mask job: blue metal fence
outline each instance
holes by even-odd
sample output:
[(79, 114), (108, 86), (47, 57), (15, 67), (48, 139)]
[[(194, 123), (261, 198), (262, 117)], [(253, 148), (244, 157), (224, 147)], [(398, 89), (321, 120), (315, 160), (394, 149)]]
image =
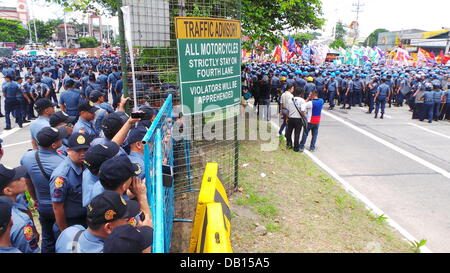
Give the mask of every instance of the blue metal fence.
[(154, 229), (154, 234), (153, 253), (166, 253), (170, 252), (170, 248), (172, 233), (172, 227), (174, 215), (174, 185), (173, 177), (168, 177), (172, 182), (163, 186), (163, 165), (170, 169), (173, 168), (173, 146), (172, 129), (173, 125), (172, 116), (172, 95), (169, 95), (163, 106), (161, 108), (143, 140), (144, 145), (145, 168), (147, 192), (149, 203), (152, 213), (152, 218)]

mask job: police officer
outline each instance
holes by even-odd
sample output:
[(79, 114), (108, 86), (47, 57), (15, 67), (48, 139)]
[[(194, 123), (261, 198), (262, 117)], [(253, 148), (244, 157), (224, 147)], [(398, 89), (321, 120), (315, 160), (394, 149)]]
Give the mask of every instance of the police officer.
[(442, 101), (446, 103), (445, 104), (442, 112), (441, 119), (445, 119), (450, 120), (450, 89), (447, 89), (443, 94)]
[(352, 106), (359, 105), (359, 107), (362, 107), (362, 98), (364, 90), (364, 85), (360, 78), (360, 75), (356, 73), (355, 78), (352, 83), (353, 85), (353, 102)]
[(36, 253), (41, 252), (38, 245), (39, 239), (39, 235), (36, 230), (34, 223), (31, 217), (31, 214), (26, 206), (16, 200), (17, 196), (24, 193), (27, 189), (27, 185), (25, 180), (27, 176), (26, 168), (23, 166), (12, 169), (10, 169), (1, 164), (0, 167), (0, 195), (6, 197), (11, 201), (12, 211), (12, 218), (13, 224), (10, 233), (10, 238), (12, 245), (24, 253)]
[(43, 99), (38, 99), (35, 103), (35, 109), (38, 113), (38, 118), (31, 123), (30, 126), (30, 130), (33, 149), (38, 149), (38, 146), (36, 142), (36, 138), (37, 134), (42, 128), (50, 126), (49, 121), (51, 115), (55, 112), (54, 107), (55, 105), (49, 100), (45, 98), (41, 98)]
[(113, 101), (113, 106), (117, 104), (120, 97), (120, 94), (118, 99), (118, 95), (115, 91), (115, 87), (118, 81), (121, 80), (121, 72), (119, 72), (119, 70), (117, 66), (113, 66), (111, 75), (110, 73), (107, 80), (108, 85), (108, 89), (111, 92)]
[[(54, 101), (54, 103), (58, 105), (58, 100), (55, 91), (55, 84), (54, 80), (50, 77), (50, 73), (49, 72), (45, 72), (41, 80), (42, 83), (46, 84), (46, 85), (48, 89), (48, 96), (47, 96), (49, 99)], [(59, 109), (59, 106), (58, 107)]]
[[(346, 78), (342, 83), (346, 89), (343, 89), (344, 94), (344, 103), (342, 108), (340, 109), (348, 109), (350, 110), (353, 104), (353, 82), (352, 77), (353, 79), (353, 74), (351, 73), (349, 73)], [(344, 106), (348, 105), (348, 107), (347, 108)]]
[(128, 224), (115, 228), (113, 232), (105, 239), (104, 244), (104, 253), (151, 253), (151, 248), (153, 244), (153, 228), (150, 226), (134, 227)]
[(372, 80), (368, 85), (368, 104), (369, 108), (367, 113), (371, 115), (374, 109), (374, 101), (375, 95), (377, 91), (379, 85), (379, 81), (377, 76), (374, 76)]
[(443, 93), (443, 92), (441, 89), (441, 85), (440, 81), (434, 81), (433, 83), (432, 81), (433, 87), (433, 116), (435, 121), (438, 121), (441, 113), (441, 104)]
[(98, 175), (101, 165), (107, 160), (112, 158), (118, 154), (119, 150), (119, 146), (113, 142), (104, 145), (98, 144), (100, 145), (91, 146), (85, 155), (85, 158), (83, 162), (86, 168), (83, 172), (83, 181), (82, 188), (83, 192), (82, 196), (83, 200), (83, 206), (87, 207), (91, 201), (95, 196), (92, 194), (94, 193), (93, 188), (96, 183), (100, 183)]
[(26, 116), (28, 120), (33, 120), (37, 118), (34, 114), (34, 103), (37, 99), (37, 96), (32, 92), (32, 88), (33, 84), (32, 81), (32, 77), (27, 77), (25, 78), (25, 82), (23, 86), (23, 92), (27, 103), (26, 107)]
[(78, 117), (79, 115), (78, 107), (82, 99), (81, 93), (79, 89), (75, 89), (75, 83), (73, 80), (69, 80), (65, 82), (65, 91), (61, 94), (60, 99), (60, 106), (61, 110), (71, 116), (73, 116)]
[(86, 87), (84, 95), (85, 98), (89, 98), (90, 93), (94, 90), (102, 91), (103, 92), (102, 86), (97, 82), (96, 83), (96, 78), (95, 74), (91, 73), (89, 76), (89, 80), (86, 86)]
[(21, 160), (21, 165), (26, 168), (34, 187), (38, 203), (39, 220), (42, 228), (42, 253), (54, 253), (56, 239), (53, 232), (53, 225), (55, 224), (55, 220), (50, 193), (49, 181), (50, 181), (52, 172), (57, 168), (62, 161), (64, 161), (65, 157), (57, 152), (62, 145), (62, 140), (67, 137), (68, 133), (64, 126), (57, 129), (49, 127), (44, 127), (37, 135), (37, 142), (39, 146), (39, 150), (32, 150), (25, 153)]
[(330, 79), (327, 81), (325, 91), (328, 95), (329, 99), (329, 110), (333, 110), (335, 106), (335, 98), (339, 85), (336, 79), (336, 74), (331, 72)]
[(6, 196), (1, 196), (0, 199), (0, 253), (22, 253), (20, 250), (12, 245), (10, 235), (13, 224), (12, 220), (12, 203)]
[(74, 132), (85, 133), (92, 139), (98, 137), (98, 134), (95, 129), (93, 122), (95, 118), (95, 114), (98, 109), (91, 101), (86, 100), (82, 100), (78, 106), (78, 110), (80, 114), (79, 118), (73, 129)]
[[(105, 70), (100, 70), (97, 79), (97, 83), (101, 86), (99, 87), (101, 88), (96, 90), (102, 91), (105, 95), (105, 98), (107, 102), (108, 100), (108, 77), (105, 73)], [(89, 97), (87, 94), (87, 98)]]
[(319, 72), (319, 76), (315, 78), (314, 82), (316, 86), (316, 90), (317, 90), (319, 94), (319, 98), (321, 98), (325, 100), (324, 87), (325, 79), (323, 78), (327, 76), (326, 75), (325, 73), (321, 74)]
[(316, 85), (312, 82), (314, 82), (314, 79), (311, 77), (307, 77), (307, 83), (304, 88), (305, 92), (304, 97), (304, 99), (307, 99), (312, 92), (315, 91), (316, 91)]
[(16, 119), (16, 123), (18, 123), (19, 127), (22, 128), (23, 119), (22, 118), (22, 112), (20, 108), (20, 103), (17, 99), (17, 97), (22, 95), (20, 87), (17, 83), (13, 81), (13, 79), (9, 74), (5, 78), (6, 81), (3, 86), (2, 91), (5, 98), (5, 118), (6, 126), (5, 130), (11, 130), (11, 123), (10, 114), (14, 115)]
[(375, 120), (378, 116), (378, 115), (381, 105), (381, 117), (379, 118), (383, 119), (384, 117), (385, 109), (385, 105), (389, 100), (389, 98), (391, 94), (389, 85), (386, 84), (387, 79), (386, 78), (382, 78), (380, 86), (378, 86), (377, 91), (375, 95), (374, 100), (376, 104), (375, 111)]
[(86, 224), (86, 211), (82, 204), (82, 175), (84, 168), (83, 164), (84, 156), (90, 145), (90, 139), (88, 135), (80, 133), (73, 133), (68, 140), (68, 155), (52, 173), (50, 183), (50, 191), (57, 227), (56, 234), (72, 225), (79, 224), (85, 226)]
[[(142, 141), (147, 132), (148, 128), (141, 126), (137, 126), (139, 127), (134, 128), (130, 131), (128, 136), (127, 141), (130, 145), (130, 152), (129, 157), (132, 163), (138, 164), (141, 168), (143, 171), (144, 169), (144, 144), (142, 144)], [(143, 179), (145, 178), (145, 173), (146, 172), (142, 171), (138, 178)]]
[(421, 99), (423, 102), (423, 108), (419, 120), (422, 121), (426, 118), (427, 118), (429, 123), (432, 123), (433, 117), (433, 108), (434, 104), (433, 99), (433, 91), (432, 93), (433, 86), (430, 82), (426, 82), (428, 83), (425, 83), (425, 90)]
[(105, 191), (93, 199), (89, 205), (87, 211), (87, 229), (80, 225), (71, 226), (62, 232), (56, 244), (56, 253), (102, 253), (104, 241), (117, 227), (128, 224), (128, 220), (136, 215), (140, 212), (140, 206), (138, 202), (131, 200), (126, 202), (119, 193), (112, 191)]

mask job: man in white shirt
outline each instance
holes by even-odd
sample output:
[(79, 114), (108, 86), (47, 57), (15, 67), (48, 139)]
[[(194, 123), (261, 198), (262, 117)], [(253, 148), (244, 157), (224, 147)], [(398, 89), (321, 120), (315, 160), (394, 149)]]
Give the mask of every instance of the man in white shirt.
[(302, 97), (303, 90), (299, 89), (296, 89), (293, 94), (294, 97), (287, 103), (288, 117), (288, 128), (286, 134), (287, 148), (290, 149), (292, 148), (292, 134), (294, 130), (294, 145), (293, 149), (295, 153), (300, 151), (299, 140), (300, 135), (303, 124), (302, 118), (305, 114), (301, 110), (305, 101)]
[(284, 93), (282, 94), (281, 99), (280, 115), (282, 119), (282, 123), (279, 131), (279, 135), (282, 136), (283, 131), (286, 127), (287, 125), (288, 111), (287, 106), (289, 102), (290, 101), (291, 101), (294, 96), (293, 97), (294, 85), (292, 84), (288, 86), (287, 87)]

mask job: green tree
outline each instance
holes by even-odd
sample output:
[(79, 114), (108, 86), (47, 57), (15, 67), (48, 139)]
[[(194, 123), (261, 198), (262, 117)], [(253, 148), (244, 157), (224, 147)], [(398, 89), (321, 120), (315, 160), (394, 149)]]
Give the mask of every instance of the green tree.
[[(34, 25), (36, 25), (36, 32), (39, 44), (40, 43), (45, 43), (51, 40), (54, 32), (57, 30), (58, 25), (62, 24), (64, 20), (60, 19), (53, 19), (46, 22), (37, 19), (33, 19), (31, 20), (30, 21), (30, 25), (33, 33), (34, 33)], [(34, 35), (33, 34), (33, 39), (34, 39)]]
[(344, 41), (343, 39), (337, 39), (333, 41), (329, 46), (331, 48), (337, 49), (340, 48), (345, 48), (343, 49), (347, 48), (347, 46)]
[[(243, 46), (248, 49), (253, 48), (255, 44), (265, 47), (276, 44), (280, 42), (280, 37), (283, 31), (309, 28), (313, 30), (321, 28), (324, 23), (324, 19), (320, 17), (322, 14), (322, 2), (318, 0), (241, 0), (241, 11), (242, 31), (244, 36), (248, 36), (251, 40), (244, 42)], [(101, 6), (108, 14), (116, 14), (118, 5), (116, 0), (45, 0), (65, 6), (67, 10), (98, 11), (97, 6)], [(238, 8), (238, 2), (234, 3), (217, 0), (211, 0), (210, 5), (205, 5), (204, 0), (189, 0), (189, 7), (193, 10), (187, 10), (186, 14), (191, 15), (198, 15), (216, 17), (230, 16), (230, 14), (222, 14), (220, 10), (226, 10), (228, 5), (234, 5)], [(169, 0), (171, 6), (178, 6), (178, 0)]]
[(268, 46), (280, 43), (280, 38), (282, 31), (287, 31), (291, 30), (308, 28), (313, 30), (318, 29), (323, 25), (325, 19), (319, 18), (322, 14), (322, 5), (320, 0), (262, 0), (258, 1), (246, 0), (242, 0), (242, 27), (243, 35), (247, 36), (251, 39), (243, 45), (248, 49), (256, 43), (262, 46)]
[(344, 38), (347, 33), (347, 31), (344, 25), (341, 21), (339, 21), (336, 23), (335, 32), (335, 40), (344, 40)]
[(376, 46), (378, 43), (378, 38), (379, 34), (385, 32), (389, 32), (389, 30), (385, 29), (377, 29), (371, 33), (366, 39), (364, 42), (364, 45), (372, 47)]
[(20, 21), (4, 19), (0, 19), (0, 41), (3, 42), (13, 42), (18, 44), (19, 45), (23, 45), (26, 43), (28, 36), (28, 31), (22, 26)]
[(304, 33), (297, 33), (290, 36), (298, 43), (304, 44), (308, 44), (311, 41), (316, 39), (321, 36), (321, 34), (317, 32), (308, 32)]
[(94, 48), (99, 46), (100, 44), (95, 38), (91, 37), (81, 37), (83, 38), (79, 38), (77, 41), (80, 45), (81, 48)]

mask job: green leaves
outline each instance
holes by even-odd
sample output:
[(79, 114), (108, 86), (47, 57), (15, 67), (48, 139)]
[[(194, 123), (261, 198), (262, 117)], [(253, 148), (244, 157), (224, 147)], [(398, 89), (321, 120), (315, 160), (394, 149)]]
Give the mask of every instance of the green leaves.
[(322, 11), (321, 1), (317, 0), (262, 0), (256, 1), (246, 0), (242, 0), (242, 25), (243, 35), (249, 37), (252, 42), (244, 43), (244, 47), (248, 49), (256, 43), (262, 46), (268, 46), (280, 43), (280, 37), (283, 31), (297, 29), (304, 29), (306, 28), (314, 30), (322, 27), (324, 23), (324, 19), (320, 18)]
[(79, 43), (81, 48), (94, 48), (99, 46), (100, 45), (98, 41), (95, 38), (91, 37), (83, 37), (78, 39), (78, 43)]
[(22, 27), (21, 22), (15, 20), (1, 19), (0, 20), (0, 41), (17, 43), (19, 45), (24, 45), (26, 42), (27, 37), (28, 33), (26, 29)]

